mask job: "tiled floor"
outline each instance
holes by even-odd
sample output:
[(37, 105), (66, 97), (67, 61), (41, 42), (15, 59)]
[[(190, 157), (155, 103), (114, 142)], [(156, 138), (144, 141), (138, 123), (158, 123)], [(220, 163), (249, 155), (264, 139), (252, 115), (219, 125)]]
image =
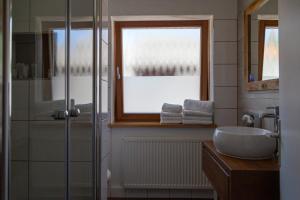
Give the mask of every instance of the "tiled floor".
[(214, 200), (212, 199), (206, 199), (200, 198), (202, 199), (192, 198), (193, 199), (189, 198), (110, 198), (107, 200)]

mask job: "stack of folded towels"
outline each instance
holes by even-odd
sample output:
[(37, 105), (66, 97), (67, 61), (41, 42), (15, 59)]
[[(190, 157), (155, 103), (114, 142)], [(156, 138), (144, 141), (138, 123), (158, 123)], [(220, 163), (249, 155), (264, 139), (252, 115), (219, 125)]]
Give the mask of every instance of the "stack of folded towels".
[(188, 99), (184, 101), (183, 112), (183, 124), (202, 124), (206, 125), (209, 124), (213, 124), (213, 102), (211, 101), (206, 101), (192, 100)]
[(164, 103), (162, 107), (162, 110), (160, 116), (160, 122), (163, 124), (178, 124), (182, 123), (182, 107), (181, 105), (173, 104)]

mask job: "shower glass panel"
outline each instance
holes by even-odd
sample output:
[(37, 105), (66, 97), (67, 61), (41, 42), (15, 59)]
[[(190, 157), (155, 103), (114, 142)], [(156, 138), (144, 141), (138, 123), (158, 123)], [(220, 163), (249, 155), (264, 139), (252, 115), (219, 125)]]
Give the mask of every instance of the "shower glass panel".
[[(65, 43), (63, 42), (56, 44), (56, 40), (65, 41), (65, 35), (58, 35), (55, 28), (58, 26), (60, 31), (65, 31), (66, 9), (66, 0), (57, 1), (49, 0), (14, 0), (12, 3), (12, 17), (13, 22), (12, 39), (12, 108), (11, 135), (11, 164), (12, 168), (11, 173), (11, 199), (29, 199), (33, 200), (48, 199), (64, 199), (66, 183), (65, 180), (65, 131), (67, 124), (64, 119), (64, 111), (68, 109), (66, 108), (65, 81)], [(56, 55), (56, 49), (60, 49), (60, 55)]]
[(74, 103), (74, 114), (79, 116), (72, 118), (70, 123), (71, 137), (71, 164), (70, 168), (71, 172), (71, 180), (70, 178), (71, 188), (70, 195), (71, 199), (92, 199), (93, 195), (93, 124), (92, 118), (93, 102), (93, 24), (93, 0), (72, 0), (71, 10), (70, 57), (70, 97)]
[(93, 107), (96, 100), (93, 95), (94, 88), (93, 63), (93, 45), (94, 41), (93, 34), (93, 22), (94, 0), (13, 0), (12, 5), (12, 79), (12, 108), (11, 131), (11, 176), (10, 195), (12, 200), (64, 200), (69, 194), (69, 199), (75, 200), (88, 199), (93, 199), (96, 178), (95, 173), (95, 152)]

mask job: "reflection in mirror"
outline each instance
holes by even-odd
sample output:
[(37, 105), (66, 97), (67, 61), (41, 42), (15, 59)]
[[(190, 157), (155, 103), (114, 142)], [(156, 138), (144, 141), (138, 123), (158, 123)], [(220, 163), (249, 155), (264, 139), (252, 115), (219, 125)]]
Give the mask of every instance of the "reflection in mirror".
[(249, 61), (250, 69), (248, 73), (248, 81), (251, 82), (268, 80), (275, 79), (279, 79), (279, 56), (278, 25), (278, 0), (269, 0), (262, 6), (251, 14), (251, 22), (250, 31), (251, 35), (249, 37), (251, 42), (250, 49), (251, 58)]
[(276, 20), (260, 20), (259, 41), (259, 57), (258, 80), (265, 80), (278, 79), (279, 77), (279, 36), (278, 21)]

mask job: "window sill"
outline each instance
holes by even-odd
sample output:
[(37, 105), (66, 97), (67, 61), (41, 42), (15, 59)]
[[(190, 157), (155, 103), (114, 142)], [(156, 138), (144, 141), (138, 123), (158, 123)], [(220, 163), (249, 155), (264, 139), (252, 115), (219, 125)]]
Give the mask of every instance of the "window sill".
[(124, 128), (145, 127), (152, 128), (150, 127), (159, 128), (215, 128), (218, 126), (214, 124), (209, 125), (193, 124), (160, 124), (160, 122), (116, 122), (109, 124), (110, 129), (111, 128)]

